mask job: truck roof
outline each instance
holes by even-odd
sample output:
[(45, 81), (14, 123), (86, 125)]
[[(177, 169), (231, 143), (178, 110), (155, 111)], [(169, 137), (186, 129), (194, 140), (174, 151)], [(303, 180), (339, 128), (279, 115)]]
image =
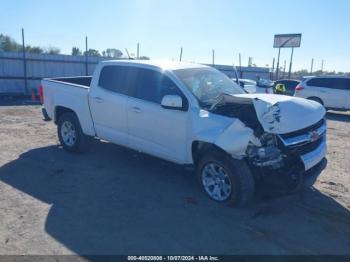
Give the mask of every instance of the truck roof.
[(164, 60), (109, 60), (100, 62), (103, 65), (125, 65), (134, 66), (151, 67), (155, 67), (164, 70), (175, 70), (179, 69), (196, 68), (202, 68), (208, 67), (208, 66), (200, 64), (183, 62), (176, 62)]

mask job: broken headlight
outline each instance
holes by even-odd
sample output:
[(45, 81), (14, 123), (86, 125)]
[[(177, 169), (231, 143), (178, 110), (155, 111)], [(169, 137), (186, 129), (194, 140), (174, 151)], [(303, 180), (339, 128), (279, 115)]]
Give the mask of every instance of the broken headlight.
[(249, 145), (246, 151), (247, 155), (254, 165), (261, 167), (265, 167), (269, 166), (273, 168), (278, 168), (282, 167), (283, 163), (282, 155), (280, 150), (278, 149), (275, 135), (266, 133), (260, 137), (261, 146), (257, 146), (252, 144)]
[(276, 137), (274, 134), (266, 133), (265, 133), (260, 137), (260, 141), (263, 146), (277, 146), (277, 142)]

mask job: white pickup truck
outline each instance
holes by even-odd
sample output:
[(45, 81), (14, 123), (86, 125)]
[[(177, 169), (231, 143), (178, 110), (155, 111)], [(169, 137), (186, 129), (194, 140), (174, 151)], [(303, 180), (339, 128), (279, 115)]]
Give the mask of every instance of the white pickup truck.
[(253, 196), (257, 182), (269, 176), (285, 182), (286, 187), (292, 190), (307, 182), (311, 185), (326, 165), (326, 131), (325, 110), (319, 103), (300, 98), (268, 94), (247, 94), (235, 83), (219, 71), (207, 66), (190, 63), (125, 61), (104, 61), (97, 65), (93, 77), (78, 77), (47, 79), (42, 80), (41, 93), (46, 113), (58, 125), (58, 137), (64, 149), (73, 152), (85, 151), (93, 138), (101, 139), (183, 165), (195, 166), (200, 186), (211, 199), (237, 206), (245, 205)]

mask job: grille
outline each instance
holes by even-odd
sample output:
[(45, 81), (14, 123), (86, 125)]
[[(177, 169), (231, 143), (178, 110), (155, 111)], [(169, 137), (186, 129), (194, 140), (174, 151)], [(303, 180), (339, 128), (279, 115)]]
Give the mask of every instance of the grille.
[(310, 126), (300, 130), (293, 132), (281, 135), (279, 136), (282, 137), (284, 139), (285, 139), (298, 136), (305, 134), (306, 134), (311, 131), (313, 131), (325, 124), (325, 120), (323, 119), (321, 119), (321, 120), (314, 124)]
[(291, 147), (287, 147), (287, 150), (291, 153), (295, 155), (303, 155), (307, 153), (311, 152), (315, 150), (319, 147), (323, 140), (323, 136), (318, 139), (318, 140), (304, 144)]
[[(279, 146), (282, 150), (282, 151), (286, 153), (300, 156), (313, 151), (317, 149), (321, 144), (325, 138), (326, 133), (325, 130), (321, 133), (319, 138), (317, 140), (311, 141), (300, 140), (298, 143), (298, 138), (303, 139), (308, 136), (310, 132), (320, 130), (325, 127), (326, 124), (324, 118), (318, 122), (304, 129), (293, 132), (287, 134), (279, 135)], [(291, 140), (295, 139), (296, 143), (292, 145), (286, 145), (287, 139)]]

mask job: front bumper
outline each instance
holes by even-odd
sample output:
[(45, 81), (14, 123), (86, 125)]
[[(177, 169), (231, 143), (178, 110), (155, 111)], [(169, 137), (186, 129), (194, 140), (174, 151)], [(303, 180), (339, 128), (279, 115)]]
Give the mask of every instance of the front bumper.
[(300, 156), (302, 162), (306, 171), (310, 170), (311, 168), (315, 166), (319, 163), (325, 158), (327, 150), (325, 136), (321, 139), (323, 140), (321, 144), (314, 150), (305, 154)]

